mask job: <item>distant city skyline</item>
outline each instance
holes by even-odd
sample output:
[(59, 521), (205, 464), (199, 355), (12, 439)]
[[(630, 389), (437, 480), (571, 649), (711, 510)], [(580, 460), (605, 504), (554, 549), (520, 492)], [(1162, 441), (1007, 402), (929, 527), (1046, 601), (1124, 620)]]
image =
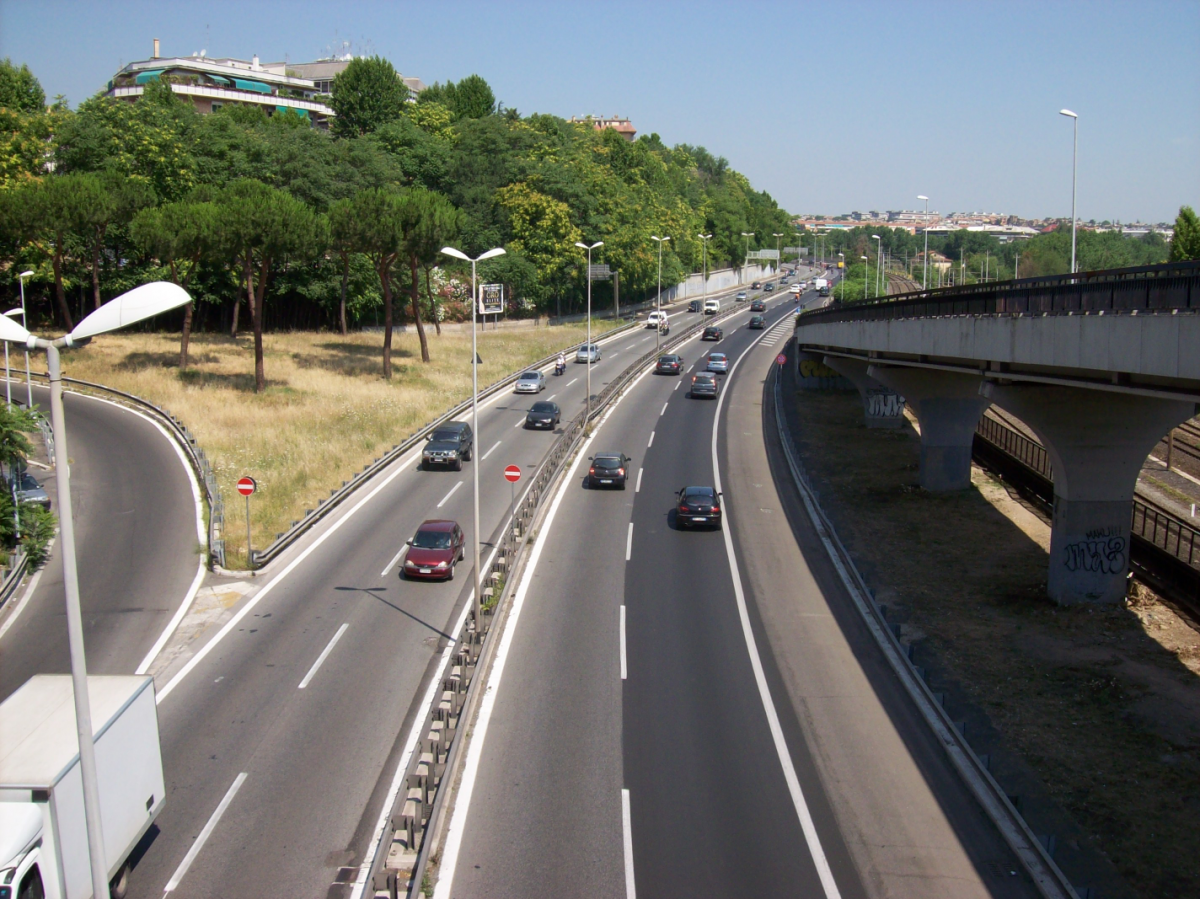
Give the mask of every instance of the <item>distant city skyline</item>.
[(379, 54), (427, 84), (481, 74), (505, 105), (526, 113), (628, 117), (639, 135), (659, 134), (667, 144), (704, 145), (791, 212), (912, 208), (919, 193), (941, 209), (1000, 209), (1026, 219), (1070, 218), (1071, 124), (1057, 113), (1064, 106), (1079, 113), (1078, 217), (1083, 220), (1172, 222), (1180, 206), (1200, 204), (1200, 67), (1194, 63), (1200, 40), (1200, 4), (1192, 0), (1009, 2), (965, 5), (941, 0), (901, 4), (853, 0), (793, 4), (750, 1), (735, 8), (710, 2), (610, 3), (599, 7), (519, 0), (509, 4), (381, 2), (322, 3), (212, 0), (205, 4), (0, 0), (0, 55), (28, 65), (51, 96), (64, 93), (72, 106), (101, 90), (123, 64), (150, 57), (152, 39), (161, 38), (163, 55), (211, 55), (307, 62), (337, 53)]

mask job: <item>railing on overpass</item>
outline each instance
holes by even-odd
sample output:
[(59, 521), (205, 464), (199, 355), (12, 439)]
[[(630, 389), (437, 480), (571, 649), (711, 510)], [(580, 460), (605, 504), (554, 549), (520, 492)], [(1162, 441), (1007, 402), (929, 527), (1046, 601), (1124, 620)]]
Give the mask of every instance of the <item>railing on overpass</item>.
[(811, 324), (848, 321), (885, 320), (953, 315), (1036, 314), (1083, 314), (1200, 311), (1200, 262), (1182, 262), (1156, 265), (925, 290), (848, 303), (833, 302), (830, 306), (801, 313), (797, 320), (797, 328)]

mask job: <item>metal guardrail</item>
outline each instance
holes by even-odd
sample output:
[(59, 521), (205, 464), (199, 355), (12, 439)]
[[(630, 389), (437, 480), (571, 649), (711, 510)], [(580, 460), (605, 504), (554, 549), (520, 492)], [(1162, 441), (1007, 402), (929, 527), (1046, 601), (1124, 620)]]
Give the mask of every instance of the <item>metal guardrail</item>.
[(0, 609), (4, 606), (16, 591), (27, 569), (28, 556), (19, 545), (9, 555), (10, 564), (6, 569), (0, 584)]
[(797, 322), (797, 328), (811, 324), (850, 321), (890, 320), (934, 316), (1012, 314), (1083, 314), (1200, 311), (1200, 262), (1183, 262), (1133, 268), (1107, 270), (919, 291), (848, 303), (835, 302), (827, 307), (802, 313)]
[[(64, 376), (65, 383), (114, 397), (117, 401), (149, 412), (170, 430), (175, 438), (183, 447), (203, 488), (209, 511), (208, 530), (209, 561), (224, 566), (224, 517), (223, 500), (216, 477), (204, 451), (188, 428), (168, 411), (137, 396), (106, 386)], [(33, 376), (48, 382), (48, 373), (32, 372)], [(47, 445), (53, 460), (53, 437), (51, 432)]]
[[(427, 711), (420, 739), (404, 776), (404, 788), (398, 799), (399, 808), (391, 810), (392, 839), (402, 841), (407, 853), (417, 852), (407, 890), (413, 898), (419, 893), (432, 847), (427, 834), (436, 833), (448, 794), (440, 786), (454, 782), (463, 758), (463, 741), (455, 739), (470, 720), (482, 689), (475, 672), (487, 669), (494, 641), (487, 640), (498, 611), (502, 614), (516, 581), (510, 576), (523, 560), (527, 535), (542, 509), (542, 501), (579, 448), (591, 424), (626, 387), (658, 356), (675, 348), (714, 321), (722, 321), (746, 308), (738, 304), (716, 316), (705, 318), (632, 362), (598, 394), (589, 414), (585, 410), (567, 423), (534, 474), (532, 481), (513, 512), (500, 526), (501, 536), (490, 568), (481, 574), (484, 614), (478, 628), (469, 615), (456, 641), (452, 660), (441, 676), (433, 707)], [(386, 845), (377, 848), (368, 876), (374, 880), (388, 854)], [(400, 896), (406, 889), (396, 882), (395, 874), (381, 873)]]

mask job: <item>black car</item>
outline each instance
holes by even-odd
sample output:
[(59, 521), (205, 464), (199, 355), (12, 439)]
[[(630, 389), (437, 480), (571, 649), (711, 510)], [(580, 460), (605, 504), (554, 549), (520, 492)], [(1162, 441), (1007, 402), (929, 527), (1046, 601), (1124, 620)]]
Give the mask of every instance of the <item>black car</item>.
[(701, 340), (708, 341), (708, 340), (719, 341), (723, 338), (723, 331), (721, 327), (717, 326), (709, 326), (704, 329)]
[(760, 330), (765, 328), (765, 321), (763, 315), (755, 315), (750, 318), (748, 325), (748, 328), (752, 330)]
[(760, 281), (754, 281), (751, 286), (751, 289), (760, 289), (762, 285)]
[(665, 374), (680, 374), (682, 370), (682, 357), (675, 354), (668, 354), (660, 357), (657, 362), (655, 372)]
[(764, 300), (756, 299), (751, 303), (750, 310), (753, 312), (764, 312), (766, 308)]
[(443, 466), (461, 470), (463, 462), (471, 460), (473, 445), (473, 433), (468, 423), (452, 421), (439, 426), (429, 434), (422, 456), (424, 467), (428, 469), (437, 466)]
[(689, 302), (687, 310), (690, 313), (697, 313), (701, 311), (701, 304), (699, 300), (694, 300)]
[(697, 372), (693, 377), (689, 396), (693, 398), (706, 397), (716, 398), (718, 394), (719, 388), (716, 374), (711, 372)]
[(632, 460), (622, 453), (614, 452), (604, 452), (589, 458), (590, 462), (587, 484), (588, 488), (609, 487), (616, 487), (625, 490), (628, 473), (628, 465)]
[(772, 292), (775, 288), (775, 284), (772, 282), (768, 282), (764, 285), (763, 290), (765, 292)]
[(561, 422), (561, 408), (555, 403), (547, 401), (534, 402), (526, 416), (525, 427), (539, 429), (543, 428), (552, 430)]
[(676, 523), (678, 528), (683, 529), (701, 525), (721, 528), (722, 523), (721, 495), (712, 486), (689, 486), (680, 489), (677, 494)]

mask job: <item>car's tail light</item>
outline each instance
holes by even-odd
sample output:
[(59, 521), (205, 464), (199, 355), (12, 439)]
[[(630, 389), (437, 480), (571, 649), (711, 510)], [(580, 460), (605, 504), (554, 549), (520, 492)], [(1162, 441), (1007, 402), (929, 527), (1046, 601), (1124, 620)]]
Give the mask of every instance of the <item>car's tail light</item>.
[(592, 466), (589, 470), (589, 474), (594, 475), (595, 473), (595, 468), (593, 467)]
[(678, 508), (678, 512), (681, 513), (685, 514), (689, 511), (687, 507), (684, 505), (680, 505)]

